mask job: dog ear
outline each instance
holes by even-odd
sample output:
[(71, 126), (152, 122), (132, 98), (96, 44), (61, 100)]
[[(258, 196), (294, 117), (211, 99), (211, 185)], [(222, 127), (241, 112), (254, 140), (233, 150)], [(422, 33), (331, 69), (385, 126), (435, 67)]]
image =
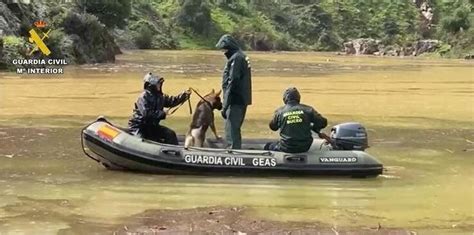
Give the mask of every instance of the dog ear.
[(216, 94), (216, 96), (220, 96), (220, 95), (222, 91), (223, 90), (219, 90)]

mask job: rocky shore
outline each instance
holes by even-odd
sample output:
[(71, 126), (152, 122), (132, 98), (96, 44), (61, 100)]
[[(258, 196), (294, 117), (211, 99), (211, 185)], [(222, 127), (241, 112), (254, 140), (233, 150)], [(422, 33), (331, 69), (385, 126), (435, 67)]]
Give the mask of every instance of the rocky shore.
[(419, 40), (404, 46), (392, 45), (385, 45), (379, 40), (371, 38), (359, 38), (344, 43), (344, 50), (345, 54), (352, 55), (369, 55), (392, 56), (416, 56), (420, 55), (424, 53), (431, 53), (436, 51), (443, 46), (442, 42), (438, 40), (427, 39), (423, 40)]

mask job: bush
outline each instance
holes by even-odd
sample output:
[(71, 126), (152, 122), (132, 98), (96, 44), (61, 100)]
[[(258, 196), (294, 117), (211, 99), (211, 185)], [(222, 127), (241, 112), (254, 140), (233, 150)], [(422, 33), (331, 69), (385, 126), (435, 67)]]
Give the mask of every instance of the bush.
[(100, 21), (109, 27), (115, 27), (117, 26), (121, 28), (125, 26), (126, 24), (125, 20), (130, 16), (131, 10), (131, 0), (77, 0), (76, 3), (78, 7), (86, 12), (91, 14), (97, 16)]
[(443, 18), (442, 17), (441, 23), (442, 29), (448, 32), (448, 33), (452, 33), (455, 34), (462, 30), (468, 30), (470, 26), (469, 15), (471, 10), (466, 7), (461, 6), (454, 11), (453, 15), (447, 16)]
[(136, 46), (140, 49), (148, 49), (152, 48), (152, 41), (153, 35), (152, 31), (148, 26), (144, 25), (137, 30), (137, 34), (134, 39)]
[(181, 9), (176, 16), (176, 20), (179, 25), (183, 27), (190, 28), (194, 33), (202, 35), (208, 35), (211, 31), (213, 27), (212, 23), (211, 11), (209, 6), (206, 0), (184, 0), (183, 5), (182, 3)]
[[(279, 37), (279, 35), (266, 16), (262, 14), (258, 14), (251, 18), (247, 18), (243, 20), (242, 24), (243, 26), (232, 33), (235, 37), (241, 44), (242, 48), (250, 48), (254, 50), (259, 50), (266, 51), (275, 49), (276, 43)], [(283, 44), (280, 36), (280, 45)]]
[(77, 63), (92, 63), (111, 62), (115, 61), (115, 54), (120, 53), (120, 51), (116, 45), (113, 38), (95, 16), (86, 13), (82, 14), (71, 11), (67, 13), (60, 25), (64, 31), (64, 33), (69, 35), (69, 39), (73, 41), (74, 49), (74, 56), (76, 59)]
[(59, 29), (55, 29), (57, 30), (52, 30), (46, 43), (51, 51), (51, 57), (57, 59), (66, 59), (66, 61), (70, 64), (74, 64), (76, 63), (74, 51), (74, 47), (73, 42), (68, 35), (65, 34), (63, 30)]
[(220, 8), (215, 8), (211, 10), (211, 15), (213, 23), (218, 27), (221, 32), (225, 32), (225, 33), (229, 32), (233, 32), (236, 27), (237, 24), (233, 21), (225, 11)]
[(16, 67), (11, 63), (13, 59), (21, 59), (25, 58), (26, 53), (27, 49), (26, 43), (22, 38), (13, 36), (5, 36), (7, 37), (3, 37), (3, 46), (1, 50), (0, 67), (2, 69), (13, 69)]

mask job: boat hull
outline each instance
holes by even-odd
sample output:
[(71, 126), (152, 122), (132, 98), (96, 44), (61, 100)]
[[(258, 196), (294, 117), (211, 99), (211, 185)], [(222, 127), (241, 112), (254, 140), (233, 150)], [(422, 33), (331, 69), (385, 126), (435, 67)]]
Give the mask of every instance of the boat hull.
[[(359, 151), (339, 151), (322, 148), (322, 144), (316, 147), (305, 153), (296, 154), (259, 150), (247, 150), (229, 151), (224, 149), (206, 148), (192, 148), (186, 149), (182, 146), (169, 145), (148, 141), (129, 134), (105, 121), (96, 121), (82, 130), (82, 139), (86, 155), (100, 163), (108, 169), (115, 170), (124, 170), (160, 174), (229, 175), (236, 175), (241, 176), (252, 175), (307, 176), (325, 175), (366, 176), (376, 176), (382, 173), (383, 165), (374, 158), (365, 152)], [(263, 144), (264, 140), (254, 142)]]

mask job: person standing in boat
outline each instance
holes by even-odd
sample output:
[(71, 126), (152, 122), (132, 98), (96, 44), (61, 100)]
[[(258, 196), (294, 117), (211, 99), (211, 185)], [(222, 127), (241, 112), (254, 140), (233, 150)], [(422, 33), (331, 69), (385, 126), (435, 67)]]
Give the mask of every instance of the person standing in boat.
[(227, 148), (236, 149), (241, 149), (241, 127), (244, 121), (248, 104), (250, 106), (252, 102), (251, 87), (251, 68), (249, 59), (239, 46), (235, 39), (227, 34), (222, 36), (216, 45), (217, 48), (225, 51), (227, 62), (224, 69), (222, 82), (223, 98), (223, 108), (221, 112), (222, 116), (225, 120), (225, 135), (227, 144)]
[(297, 88), (291, 87), (284, 92), (283, 99), (285, 105), (277, 109), (269, 125), (270, 129), (274, 131), (280, 130), (280, 135), (281, 139), (277, 142), (273, 143), (267, 143), (264, 149), (267, 150), (278, 151), (292, 153), (300, 153), (308, 151), (313, 141), (311, 130), (315, 132), (321, 137), (320, 130), (327, 126), (327, 120), (313, 108), (310, 106), (300, 103), (301, 96)]
[(131, 133), (145, 139), (168, 144), (178, 145), (178, 140), (175, 132), (171, 129), (164, 126), (160, 125), (160, 121), (166, 119), (167, 113), (162, 109), (165, 107), (171, 108), (182, 104), (190, 98), (191, 91), (187, 90), (176, 96), (170, 96), (163, 94), (162, 89), (164, 78), (158, 75), (147, 73), (144, 78), (144, 90), (138, 98), (135, 104), (132, 117), (129, 121), (128, 126)]

